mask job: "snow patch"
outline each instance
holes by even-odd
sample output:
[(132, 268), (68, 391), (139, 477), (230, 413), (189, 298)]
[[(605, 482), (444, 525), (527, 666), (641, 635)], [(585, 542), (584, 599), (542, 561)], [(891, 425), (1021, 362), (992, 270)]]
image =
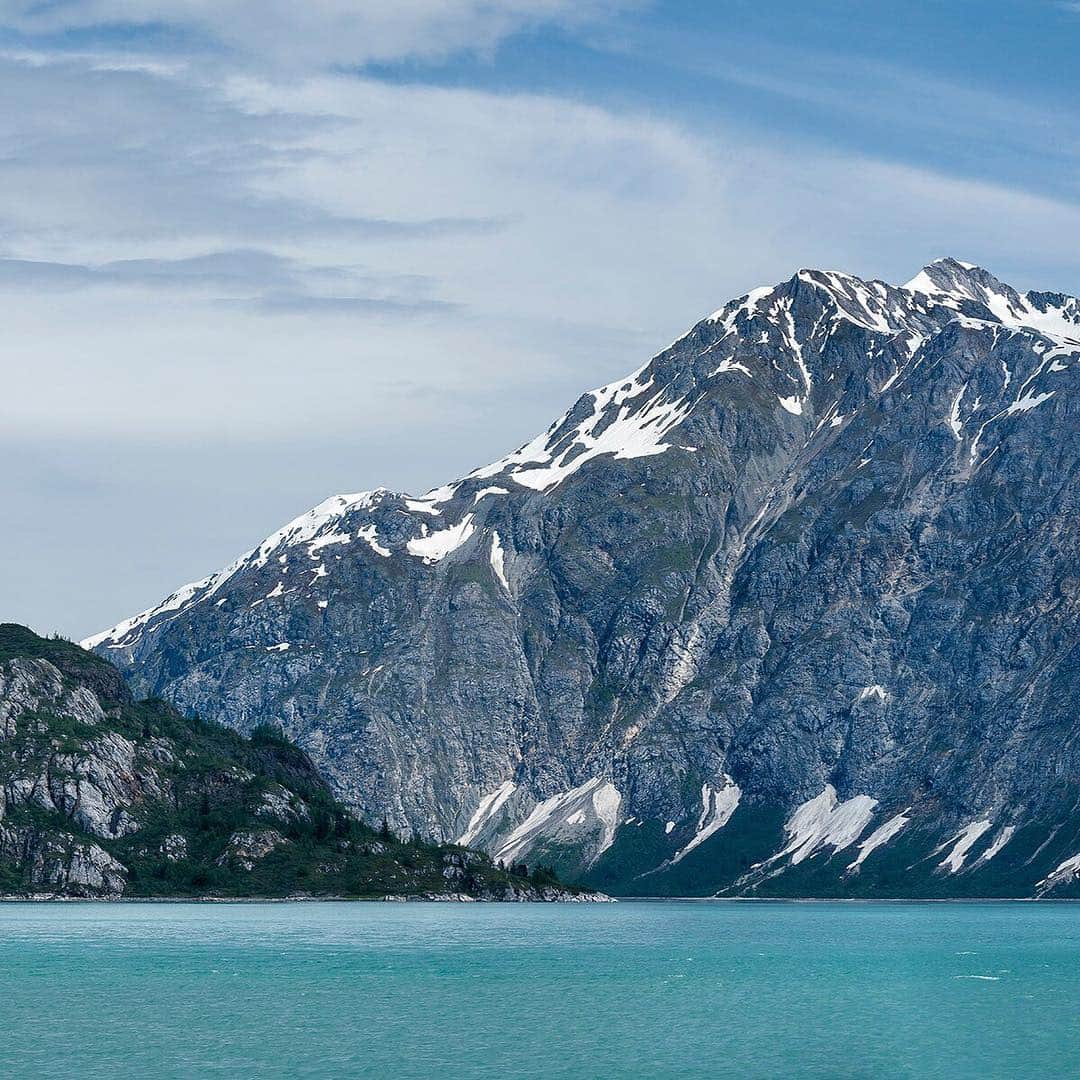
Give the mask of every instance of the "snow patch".
[(506, 591), (510, 591), (505, 572), (504, 552), (498, 532), (493, 530), (490, 554), (490, 563), (497, 577)]
[(565, 414), (546, 431), (511, 454), (469, 474), (469, 479), (503, 476), (533, 490), (547, 492), (560, 484), (589, 461), (607, 453), (620, 460), (661, 454), (672, 447), (664, 440), (666, 435), (688, 415), (694, 403), (685, 397), (669, 397), (667, 388), (654, 388), (652, 379), (640, 384), (643, 367), (630, 376), (594, 390), (583, 396), (574, 411), (587, 402), (590, 413), (572, 428), (566, 427), (571, 413)]
[(1080, 852), (1060, 863), (1048, 876), (1037, 883), (1036, 888), (1044, 891), (1069, 882), (1080, 876)]
[(372, 522), (359, 528), (356, 535), (358, 539), (365, 540), (373, 552), (383, 557), (390, 557), (391, 551), (379, 542), (376, 527)]
[[(992, 821), (985, 819), (970, 823), (947, 842), (954, 845), (944, 859), (939, 863), (939, 867), (947, 869), (950, 874), (954, 874), (961, 869), (970, 850), (982, 835), (992, 827)], [(946, 844), (937, 850), (942, 850)]]
[(710, 376), (715, 376), (730, 371), (737, 371), (742, 373), (751, 378), (753, 377), (751, 371), (745, 365), (730, 358), (725, 358), (713, 371)]
[(845, 801), (838, 801), (836, 789), (828, 783), (820, 795), (800, 805), (791, 816), (784, 827), (790, 841), (773, 859), (789, 856), (792, 864), (796, 865), (826, 846), (840, 850), (855, 842), (871, 820), (878, 801), (866, 795), (857, 795)]
[(740, 315), (750, 316), (756, 313), (760, 301), (774, 292), (774, 287), (764, 286), (753, 289), (745, 296), (715, 312), (707, 318), (707, 322), (721, 322), (725, 329), (729, 331), (734, 329), (736, 321)]
[[(997, 322), (1012, 329), (1033, 331), (1069, 344), (1080, 344), (1080, 310), (1075, 299), (1067, 297), (1063, 305), (1039, 306), (1044, 302), (1036, 294), (1028, 293), (1021, 295), (977, 267), (947, 259), (936, 262), (925, 268), (902, 288), (928, 297), (934, 304), (957, 309), (961, 301), (970, 300), (983, 305)], [(959, 314), (956, 321), (966, 324), (986, 325)], [(949, 263), (967, 272), (958, 275)]]
[(409, 554), (421, 558), (427, 565), (436, 563), (454, 551), (467, 541), (474, 531), (471, 514), (468, 514), (458, 523), (446, 529), (435, 531), (426, 536), (409, 540), (406, 545)]
[(1012, 415), (1017, 413), (1030, 411), (1046, 401), (1053, 396), (1056, 391), (1046, 392), (1026, 395), (1010, 404), (1005, 411), (1005, 415)]
[(405, 499), (404, 504), (409, 511), (420, 513), (425, 513), (434, 516), (441, 516), (441, 511), (436, 508), (434, 500), (424, 499)]
[(1012, 837), (1015, 832), (1015, 826), (1010, 825), (1002, 828), (992, 841), (990, 846), (981, 857), (979, 862), (984, 863), (989, 861), (1000, 852)]
[[(728, 822), (738, 806), (742, 791), (729, 776), (725, 775), (723, 779), (723, 786), (718, 789), (712, 788), (708, 783), (703, 784), (701, 792), (702, 804), (702, 811), (697, 823), (695, 835), (672, 859), (672, 863), (677, 863), (720, 829)], [(673, 823), (669, 823), (673, 829)]]
[(494, 817), (516, 789), (514, 781), (506, 780), (492, 792), (482, 798), (477, 809), (473, 814), (466, 829), (456, 841), (457, 845), (468, 846), (473, 843), (480, 834), (485, 824)]
[(887, 843), (899, 833), (910, 822), (909, 809), (889, 819), (871, 833), (859, 846), (859, 853), (855, 860), (848, 867), (849, 871), (857, 870), (869, 855), (879, 847)]
[(308, 544), (308, 551), (309, 557), (314, 558), (316, 552), (325, 547), (349, 542), (350, 538), (347, 533), (328, 533), (315, 538)]
[[(612, 844), (618, 825), (618, 810), (622, 800), (621, 795), (611, 782), (595, 777), (570, 791), (552, 796), (538, 804), (495, 850), (493, 857), (508, 865), (519, 860), (541, 840), (559, 838), (561, 830), (580, 812), (600, 826), (601, 833), (599, 845), (592, 855), (593, 862)], [(573, 828), (576, 832), (581, 826), (575, 821)]]
[(959, 441), (962, 436), (963, 425), (960, 419), (960, 405), (967, 387), (966, 382), (958, 392), (952, 404), (948, 422), (955, 438)]

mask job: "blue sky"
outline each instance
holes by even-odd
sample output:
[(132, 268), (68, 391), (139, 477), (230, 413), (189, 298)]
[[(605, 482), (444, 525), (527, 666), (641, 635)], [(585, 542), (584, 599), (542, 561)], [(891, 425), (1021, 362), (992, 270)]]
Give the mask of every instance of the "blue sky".
[(609, 108), (648, 112), (705, 132), (716, 123), (761, 140), (858, 153), (1066, 198), (1079, 197), (1080, 102), (1080, 3), (951, 0), (902, 6), (891, 18), (886, 5), (846, 2), (764, 4), (737, 0), (713, 5), (689, 2), (643, 5), (577, 36), (552, 27), (510, 39), (493, 54), (464, 53), (438, 63), (411, 60), (376, 67), (381, 78), (438, 85), (482, 87), (492, 92), (536, 92), (605, 104)]
[(383, 486), (422, 491), (497, 456), (541, 429), (580, 392), (630, 370), (724, 300), (811, 264), (900, 282), (943, 253), (982, 263), (1014, 285), (1080, 292), (1080, 4), (1048, 2), (820, 3), (653, 3), (612, 0), (409, 0), (394, 3), (170, 0), (0, 1), (0, 92), (13, 106), (0, 115), (0, 311), (5, 325), (5, 393), (0, 399), (1, 498), (10, 522), (0, 538), (0, 616), (80, 636), (153, 603), (178, 584), (211, 571), (329, 493)]

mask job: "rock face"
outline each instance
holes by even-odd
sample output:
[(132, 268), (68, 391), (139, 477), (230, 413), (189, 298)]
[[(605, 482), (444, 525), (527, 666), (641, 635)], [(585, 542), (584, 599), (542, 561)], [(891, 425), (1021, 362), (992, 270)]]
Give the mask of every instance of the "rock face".
[(239, 830), (230, 836), (225, 852), (217, 859), (220, 866), (234, 865), (245, 871), (251, 871), (259, 861), (286, 842), (284, 836), (275, 829)]
[(161, 702), (135, 702), (113, 668), (68, 642), (42, 640), (24, 628), (0, 624), (0, 895), (87, 897), (150, 896), (343, 895), (467, 896), (473, 899), (577, 900), (579, 891), (567, 892), (547, 869), (504, 871), (479, 852), (402, 841), (364, 826), (336, 801), (308, 758), (279, 734), (263, 731), (250, 741), (223, 727), (185, 719)]
[(328, 499), (225, 568), (86, 643), (121, 666), (133, 686), (246, 731), (267, 719), (281, 723), (327, 772), (341, 797), (396, 828), (480, 845), (502, 860), (542, 859), (607, 890), (644, 894), (1003, 895), (1076, 892), (1080, 848), (1077, 643), (1080, 302), (1058, 293), (1018, 293), (978, 267), (943, 259), (902, 287), (814, 270), (731, 301), (627, 378), (586, 394), (544, 433), (505, 458), (418, 499), (384, 490)]

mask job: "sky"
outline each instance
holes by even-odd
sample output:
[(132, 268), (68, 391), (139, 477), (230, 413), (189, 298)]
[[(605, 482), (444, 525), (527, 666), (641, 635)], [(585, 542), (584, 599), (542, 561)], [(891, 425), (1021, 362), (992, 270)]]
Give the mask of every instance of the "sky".
[(812, 265), (900, 283), (943, 254), (981, 264), (1012, 284), (1080, 294), (1080, 3), (1047, 0), (930, 0), (902, 6), (861, 2), (545, 0), (0, 0), (0, 456), (0, 618), (79, 638), (154, 604), (180, 584), (207, 575), (327, 495), (384, 486), (416, 493), (450, 480), (528, 440), (584, 392), (632, 370), (726, 300)]

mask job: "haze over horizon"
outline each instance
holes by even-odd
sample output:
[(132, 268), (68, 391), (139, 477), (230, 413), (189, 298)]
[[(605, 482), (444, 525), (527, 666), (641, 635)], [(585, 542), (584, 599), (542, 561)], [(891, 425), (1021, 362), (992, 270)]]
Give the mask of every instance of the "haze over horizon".
[(0, 2), (0, 79), (13, 108), (3, 118), (0, 304), (9, 338), (3, 416), (3, 618), (80, 638), (156, 602), (177, 585), (212, 571), (329, 493), (384, 486), (420, 492), (495, 458), (543, 428), (583, 390), (627, 373), (729, 298), (812, 265), (900, 283), (943, 254), (978, 263), (1014, 286), (1080, 292), (1080, 71), (1080, 9), (1069, 3), (959, 3), (865, 24), (855, 3), (728, 5), (708, 15), (691, 3), (423, 0), (407, 5), (325, 3), (315, 7), (82, 0), (58, 6)]

